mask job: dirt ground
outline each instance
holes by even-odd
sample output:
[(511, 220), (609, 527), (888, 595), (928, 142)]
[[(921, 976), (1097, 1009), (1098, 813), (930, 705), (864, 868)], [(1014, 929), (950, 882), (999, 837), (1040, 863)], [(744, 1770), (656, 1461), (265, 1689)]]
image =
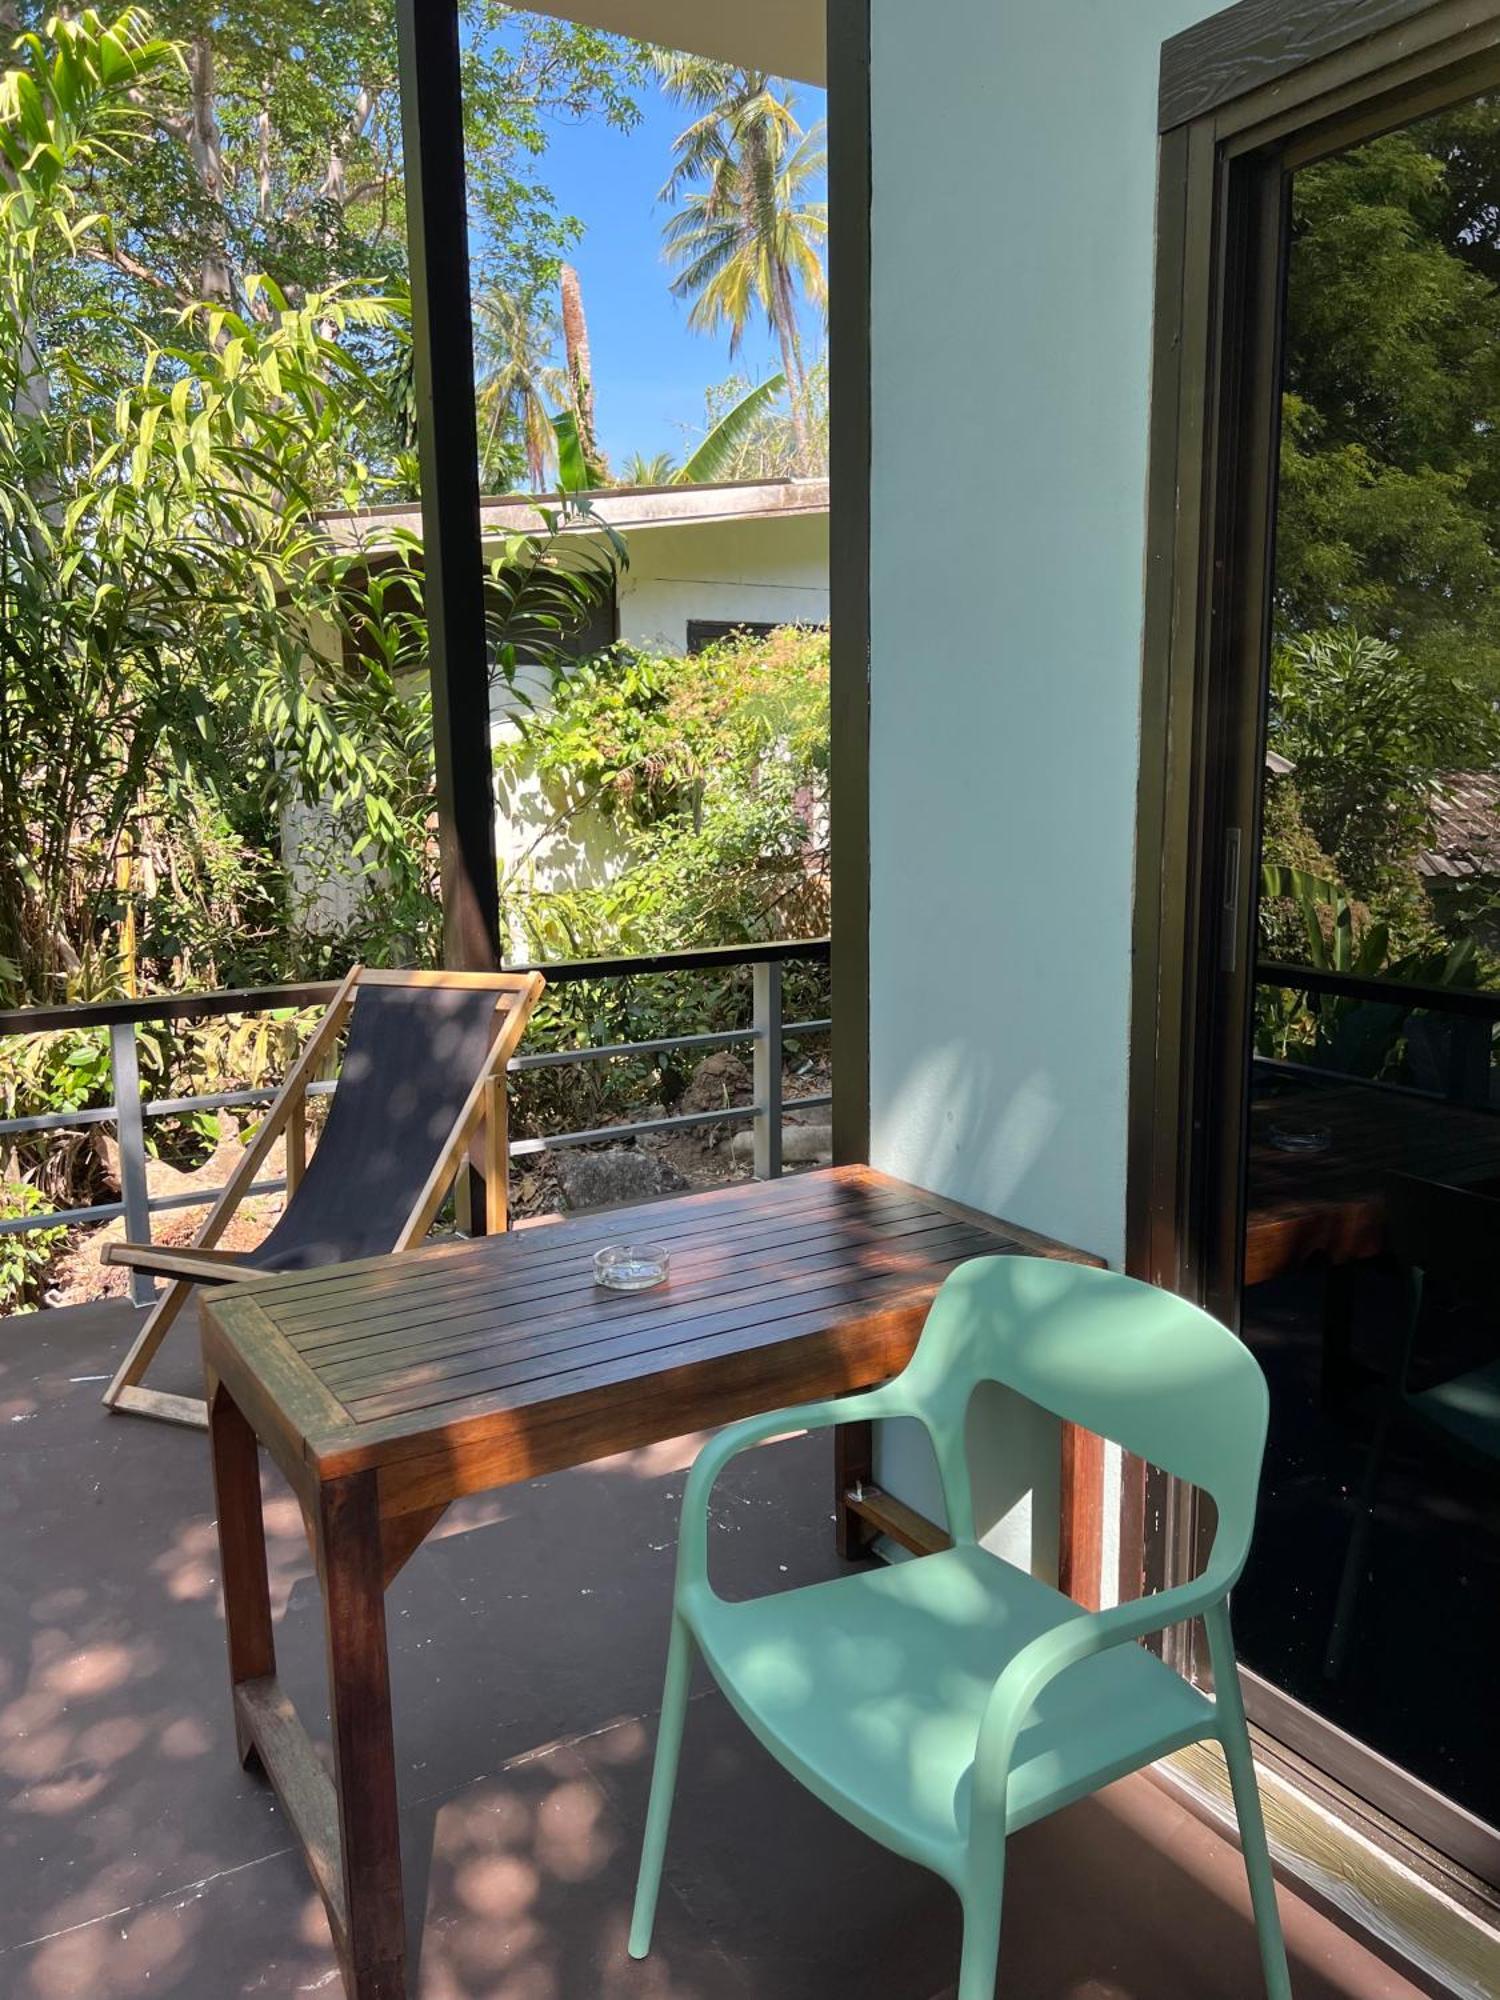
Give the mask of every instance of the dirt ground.
[[(159, 1161), (148, 1161), (148, 1186), (153, 1196), (185, 1195), (199, 1189), (206, 1191), (203, 1204), (158, 1212), (153, 1221), (153, 1241), (172, 1246), (192, 1244), (204, 1220), (211, 1196), (233, 1173), (244, 1150), (234, 1119), (223, 1117), (221, 1143), (197, 1169), (183, 1173)], [(643, 1136), (631, 1143), (662, 1163), (664, 1184), (695, 1191), (750, 1177), (748, 1166), (734, 1158), (731, 1144), (736, 1125), (724, 1124)], [(127, 1293), (129, 1273), (98, 1261), (107, 1243), (126, 1240), (124, 1219), (71, 1231), (47, 1274), (43, 1300), (48, 1308), (78, 1305)], [(749, 1104), (752, 1093), (751, 1071), (732, 1050), (710, 1056), (699, 1064), (672, 1113), (689, 1113)], [(568, 1208), (558, 1154), (528, 1155), (512, 1172), (512, 1207), (519, 1219), (561, 1212)], [(217, 1244), (226, 1250), (248, 1250), (260, 1241), (282, 1212), (282, 1196), (268, 1194), (244, 1204)], [(823, 1094), (830, 1087), (827, 1063), (789, 1065), (783, 1084), (789, 1117), (796, 1121), (796, 1098)], [(284, 1149), (279, 1142), (268, 1156), (263, 1177), (274, 1181), (284, 1174)], [(645, 1119), (670, 1115), (662, 1104), (639, 1107), (632, 1116)], [(823, 1111), (808, 1114), (809, 1120), (827, 1119)]]

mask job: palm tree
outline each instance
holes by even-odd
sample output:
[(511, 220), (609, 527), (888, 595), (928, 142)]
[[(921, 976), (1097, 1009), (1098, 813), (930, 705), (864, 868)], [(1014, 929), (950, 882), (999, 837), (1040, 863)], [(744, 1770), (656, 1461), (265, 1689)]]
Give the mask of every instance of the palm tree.
[(665, 92), (698, 113), (674, 144), (674, 166), (660, 198), (680, 204), (664, 231), (665, 254), (678, 271), (671, 288), (675, 297), (691, 301), (689, 324), (710, 333), (727, 324), (734, 355), (757, 307), (763, 310), (780, 346), (800, 452), (808, 451), (807, 384), (798, 317), (799, 292), (821, 308), (828, 297), (822, 253), (827, 231), (826, 202), (809, 197), (826, 170), (826, 154), (821, 123), (804, 132), (795, 117), (793, 95), (765, 73), (658, 51), (651, 57)]
[(567, 387), (580, 445), (592, 487), (603, 487), (613, 483), (606, 459), (599, 446), (595, 416), (595, 396), (590, 346), (580, 278), (575, 268), (564, 262), (560, 268), (561, 319), (565, 346)]
[(637, 451), (631, 454), (624, 463), (621, 476), (624, 485), (634, 487), (649, 487), (666, 485), (672, 482), (677, 470), (676, 461), (671, 453), (663, 451), (648, 457)]
[(556, 442), (550, 412), (568, 401), (567, 375), (557, 361), (558, 322), (534, 300), (492, 283), (474, 299), (474, 329), (481, 469), (487, 479), (500, 471), (506, 483), (512, 483), (518, 454), (531, 490), (543, 490), (556, 459)]

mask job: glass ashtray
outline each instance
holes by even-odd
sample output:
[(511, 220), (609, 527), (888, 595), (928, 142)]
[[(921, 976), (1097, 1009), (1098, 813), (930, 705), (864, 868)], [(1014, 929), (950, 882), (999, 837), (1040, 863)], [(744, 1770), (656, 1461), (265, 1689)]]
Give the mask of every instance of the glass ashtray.
[(1278, 1125), (1273, 1125), (1268, 1132), (1269, 1143), (1277, 1150), (1288, 1153), (1313, 1154), (1329, 1151), (1332, 1145), (1332, 1133), (1325, 1128)]
[(664, 1246), (652, 1244), (610, 1244), (599, 1250), (594, 1257), (595, 1281), (601, 1286), (618, 1291), (631, 1292), (643, 1291), (664, 1284), (670, 1273), (670, 1254)]

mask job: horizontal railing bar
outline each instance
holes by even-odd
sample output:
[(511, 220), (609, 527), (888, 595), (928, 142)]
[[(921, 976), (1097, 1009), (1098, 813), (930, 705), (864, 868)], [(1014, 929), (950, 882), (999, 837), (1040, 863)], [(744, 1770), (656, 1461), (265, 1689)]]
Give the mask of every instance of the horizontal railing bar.
[[(152, 1212), (167, 1211), (211, 1204), (223, 1190), (215, 1188), (166, 1196), (153, 1197), (149, 1204)], [(284, 1191), (286, 1184), (284, 1178), (254, 1182), (245, 1192), (245, 1198)]]
[[(148, 1118), (188, 1115), (197, 1111), (243, 1107), (273, 1101), (280, 1086), (272, 1086), (265, 1089), (226, 1093), (211, 1096), (148, 1100), (142, 1106), (143, 1115)], [(0, 1138), (31, 1133), (64, 1130), (95, 1124), (116, 1122), (118, 1107), (110, 1106), (0, 1120)], [(321, 1080), (306, 1086), (308, 1095), (331, 1094), (336, 1088), (336, 1080)]]
[[(63, 1210), (0, 1220), (0, 1236), (56, 1227), (74, 1228), (89, 1222), (115, 1220), (125, 1213), (123, 1201), (83, 1208)], [(210, 1205), (223, 1190), (218, 1187), (174, 1195), (151, 1197), (147, 1205), (151, 1213)], [(285, 1179), (255, 1182), (246, 1192), (246, 1198), (285, 1190)]]
[(673, 953), (566, 962), (541, 963), (506, 969), (541, 972), (551, 985), (577, 983), (600, 979), (645, 976), (695, 970), (726, 970), (780, 962), (827, 962), (831, 955), (831, 940), (826, 936), (818, 939), (777, 941), (765, 944), (716, 947)]
[(749, 1121), (757, 1115), (755, 1105), (726, 1107), (700, 1113), (680, 1114), (608, 1127), (521, 1140), (512, 1142), (509, 1149), (512, 1158), (527, 1157), (552, 1150), (618, 1141), (649, 1133), (689, 1129), (722, 1122)]
[[(520, 1073), (536, 1069), (565, 1067), (571, 1064), (706, 1047), (735, 1046), (753, 1043), (757, 1037), (753, 1028), (700, 1033), (645, 1041), (543, 1052), (513, 1057), (507, 1066), (512, 1073)], [(783, 1030), (783, 1040), (798, 1039), (831, 1031), (831, 1020), (813, 1020), (792, 1024)]]
[[(338, 989), (335, 981), (293, 983), (278, 987), (229, 990), (138, 999), (0, 1010), (0, 1038), (95, 1027), (262, 1012), (327, 1003)], [(658, 954), (508, 967), (517, 971), (539, 971), (554, 985), (702, 970), (728, 970), (781, 961), (825, 963), (830, 959), (831, 941), (824, 937)]]
[(41, 1229), (72, 1228), (88, 1222), (114, 1220), (123, 1214), (123, 1202), (115, 1202), (85, 1208), (25, 1215), (0, 1219), (0, 1236), (22, 1234)]
[[(181, 1116), (200, 1111), (247, 1107), (255, 1104), (272, 1102), (282, 1087), (278, 1084), (267, 1088), (217, 1094), (211, 1096), (145, 1100), (142, 1107), (144, 1116), (150, 1118)], [(332, 1094), (337, 1087), (336, 1079), (324, 1079), (304, 1086), (307, 1096)]]
[(22, 1134), (71, 1129), (101, 1123), (113, 1123), (117, 1117), (117, 1107), (111, 1105), (106, 1107), (45, 1114), (0, 1120), (0, 1138)]
[(1256, 982), (1258, 986), (1372, 1001), (1408, 1012), (1423, 1011), (1443, 1012), (1495, 1022), (1500, 1020), (1500, 993), (1435, 987), (1334, 972), (1277, 962), (1264, 962), (1257, 967)]
[(230, 990), (139, 999), (0, 1010), (0, 1039), (21, 1035), (185, 1019), (210, 1018), (241, 1013), (267, 1013), (285, 1008), (298, 1009), (329, 1002), (338, 989), (336, 982), (313, 982), (258, 989)]
[[(1258, 1055), (1252, 1058), (1252, 1070), (1269, 1072), (1277, 1078), (1313, 1089), (1323, 1085), (1358, 1087), (1388, 1095), (1399, 1094), (1429, 1104), (1442, 1104), (1448, 1102), (1443, 1091), (1380, 1078), (1364, 1077), (1314, 1064)], [(1463, 1108), (1480, 1111), (1488, 1108), (1482, 1103), (1470, 1103)], [(1267, 1095), (1260, 1102), (1269, 1105), (1280, 1100)]]
[[(509, 1148), (511, 1158), (530, 1157), (550, 1150), (611, 1142), (657, 1132), (689, 1129), (717, 1123), (753, 1120), (759, 1113), (754, 1104), (721, 1108), (699, 1113), (674, 1115), (585, 1131), (512, 1141)], [(808, 1109), (824, 1108), (832, 1103), (831, 1093), (804, 1098), (786, 1099), (784, 1107), (786, 1113)]]
[(738, 1029), (638, 1042), (542, 1052), (510, 1058), (508, 1067), (511, 1072), (560, 1067), (592, 1061), (623, 1058), (637, 1055), (750, 1043), (756, 1039), (754, 1029)]

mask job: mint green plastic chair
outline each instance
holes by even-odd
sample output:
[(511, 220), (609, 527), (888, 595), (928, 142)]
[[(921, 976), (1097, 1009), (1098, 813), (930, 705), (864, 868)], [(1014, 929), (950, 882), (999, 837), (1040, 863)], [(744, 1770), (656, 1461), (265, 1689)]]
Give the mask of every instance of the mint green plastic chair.
[[(960, 1895), (965, 1923), (958, 2000), (994, 2000), (1008, 1835), (1193, 1741), (1218, 1739), (1232, 1780), (1268, 1995), (1289, 2000), (1291, 1991), (1226, 1601), (1246, 1561), (1253, 1525), (1269, 1398), (1251, 1353), (1223, 1327), (1184, 1301), (1110, 1272), (1011, 1255), (977, 1260), (952, 1273), (933, 1305), (915, 1355), (901, 1376), (875, 1391), (754, 1418), (721, 1432), (695, 1461), (684, 1499), (666, 1683), (629, 1949), (638, 1959), (649, 1952), (695, 1647), (742, 1720), (779, 1762), (828, 1805), (886, 1846), (942, 1875)], [(1194, 1582), (1095, 1614), (977, 1546), (965, 1444), (965, 1414), (980, 1382), (994, 1380), (1208, 1492), (1217, 1506), (1217, 1531), (1205, 1572)], [(787, 1431), (899, 1417), (919, 1418), (934, 1444), (954, 1546), (950, 1551), (739, 1604), (719, 1599), (708, 1583), (708, 1500), (717, 1477), (735, 1453)], [(1197, 1616), (1205, 1618), (1218, 1697), (1206, 1698), (1133, 1640)]]

